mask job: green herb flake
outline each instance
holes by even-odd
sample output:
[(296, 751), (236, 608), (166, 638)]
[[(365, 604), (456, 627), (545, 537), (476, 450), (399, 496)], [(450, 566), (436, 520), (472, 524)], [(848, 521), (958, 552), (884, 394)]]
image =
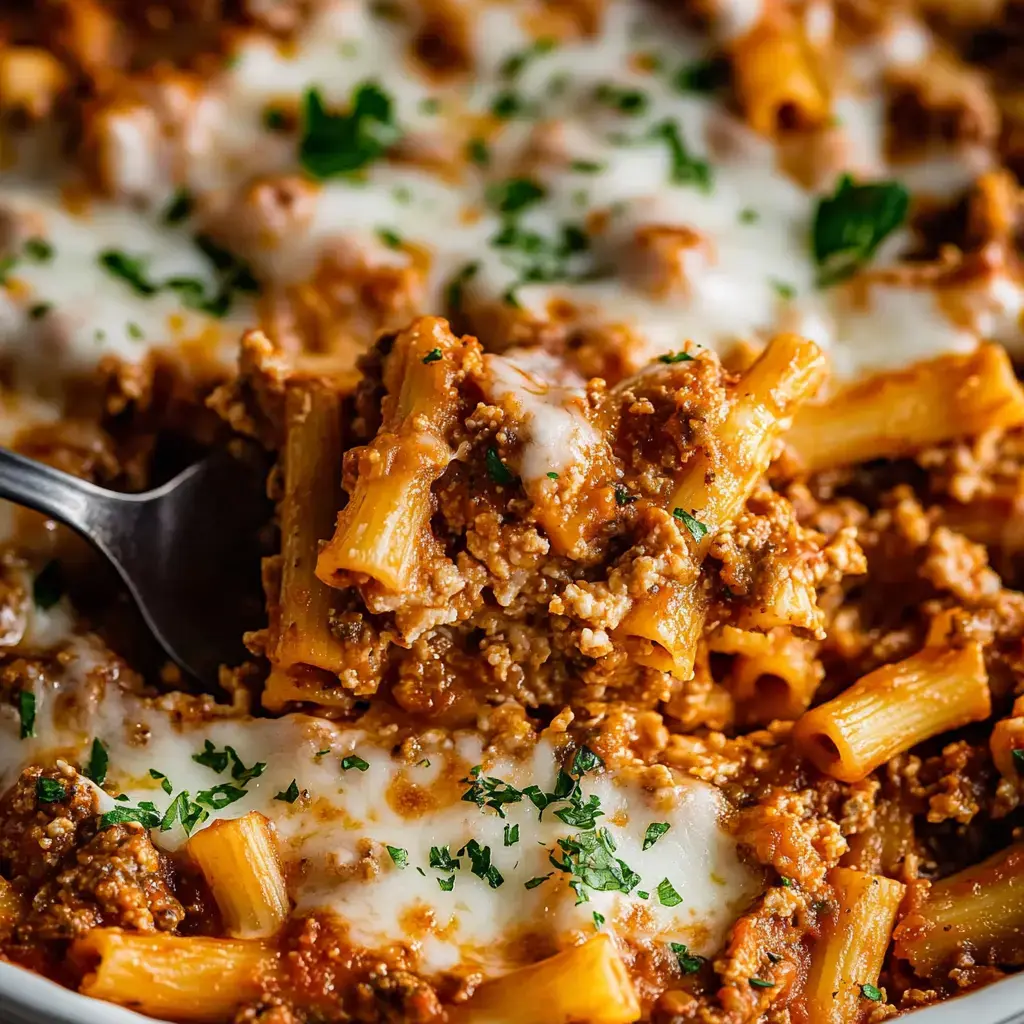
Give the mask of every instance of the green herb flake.
[(678, 905), (682, 902), (682, 898), (674, 888), (671, 882), (666, 877), (658, 885), (656, 890), (660, 903), (664, 906), (669, 907), (673, 907)]
[(595, 929), (599, 931), (605, 923), (606, 919), (603, 915), (596, 911), (594, 911), (592, 915)]
[(909, 193), (903, 185), (895, 181), (884, 181), (857, 185), (849, 175), (843, 175), (833, 195), (820, 199), (815, 213), (811, 236), (812, 252), (819, 269), (816, 283), (823, 288), (836, 284), (850, 277), (871, 260), (881, 243), (906, 220), (910, 203)]
[(791, 301), (796, 297), (797, 293), (796, 289), (792, 284), (773, 278), (768, 281), (772, 288), (781, 299), (785, 301)]
[(520, 837), (518, 824), (512, 825), (506, 824), (504, 827), (504, 846), (509, 847), (514, 845), (519, 842)]
[(559, 480), (559, 475), (557, 472), (549, 471), (546, 475), (548, 479), (555, 480)]
[(359, 756), (354, 754), (345, 756), (340, 762), (342, 770), (347, 771), (353, 769), (363, 772), (367, 771), (369, 767), (369, 763)]
[(485, 140), (478, 138), (471, 138), (467, 144), (466, 151), (468, 159), (475, 165), (479, 167), (485, 167), (489, 165), (490, 161), (490, 150)]
[(302, 133), (299, 146), (299, 159), (302, 166), (312, 177), (323, 180), (355, 172), (374, 162), (399, 141), (403, 132), (395, 124), (392, 100), (375, 82), (367, 81), (355, 87), (347, 113), (337, 114), (328, 111), (318, 89), (310, 89), (304, 95), (302, 109)]
[(269, 105), (263, 109), (261, 120), (264, 128), (271, 132), (282, 132), (287, 131), (291, 120), (287, 112), (283, 108), (273, 105)]
[(398, 868), (403, 869), (408, 865), (408, 851), (404, 849), (386, 845), (387, 851), (392, 861)]
[(461, 865), (461, 861), (457, 858), (452, 858), (449, 845), (442, 847), (431, 847), (429, 852), (428, 863), (431, 868), (444, 871), (455, 871), (460, 869)]
[(741, 223), (747, 225), (751, 225), (759, 222), (760, 218), (759, 212), (753, 208), (747, 207), (740, 211), (738, 218)]
[(513, 178), (493, 185), (487, 190), (487, 200), (498, 212), (511, 215), (519, 213), (545, 198), (547, 189), (528, 178)]
[(106, 779), (109, 762), (109, 758), (107, 748), (99, 738), (94, 738), (92, 742), (89, 759), (83, 769), (84, 774), (98, 786), (102, 786)]
[(503, 780), (482, 775), (481, 766), (475, 766), (467, 777), (459, 781), (469, 786), (461, 799), (466, 802), (472, 802), (481, 808), (488, 807), (496, 811), (501, 818), (505, 817), (504, 805), (522, 801), (524, 793)]
[(452, 891), (455, 884), (455, 876), (454, 874), (447, 878), (437, 878), (438, 885), (442, 891)]
[(428, 352), (426, 356), (420, 361), (425, 365), (442, 360), (442, 352), (440, 348), (434, 348)]
[(34, 693), (27, 690), (20, 690), (18, 696), (18, 705), (20, 724), (20, 739), (35, 737), (36, 701)]
[(148, 773), (151, 778), (160, 782), (161, 788), (167, 795), (171, 795), (173, 791), (173, 785), (166, 775), (154, 769), (150, 769)]
[(637, 890), (636, 894), (638, 898), (646, 900), (650, 898), (650, 893), (645, 890)]
[(403, 244), (403, 240), (397, 233), (390, 229), (384, 228), (379, 228), (376, 233), (378, 237), (387, 247), (395, 250), (400, 249)]
[(534, 107), (525, 101), (516, 91), (510, 89), (499, 92), (494, 98), (491, 104), (490, 110), (493, 116), (501, 120), (511, 120), (516, 118), (533, 116), (535, 112)]
[(860, 984), (860, 989), (862, 997), (871, 1001), (877, 1002), (882, 1000), (882, 993), (880, 989), (874, 985), (870, 984)]
[(549, 853), (549, 860), (553, 867), (571, 875), (569, 885), (577, 895), (577, 904), (588, 901), (587, 890), (604, 891), (617, 891), (628, 894), (640, 883), (640, 876), (621, 859), (615, 856), (616, 844), (606, 828), (578, 832), (575, 836), (557, 839), (558, 852)]
[(291, 804), (295, 802), (299, 796), (299, 790), (296, 779), (293, 779), (286, 790), (278, 792), (273, 799)]
[(187, 189), (181, 188), (175, 193), (164, 212), (162, 218), (164, 223), (171, 226), (178, 225), (189, 218), (193, 210), (193, 197)]
[(470, 859), (471, 872), (478, 877), (486, 881), (490, 887), (495, 889), (503, 885), (504, 879), (498, 870), (491, 862), (491, 854), (490, 847), (481, 845), (474, 839), (470, 839), (463, 848), (458, 851), (460, 856), (464, 853)]
[(50, 242), (40, 237), (31, 237), (24, 243), (23, 250), (25, 256), (32, 261), (38, 263), (46, 263), (51, 261), (54, 255), (55, 250)]
[(792, 888), (793, 884), (792, 880), (786, 876), (780, 876), (780, 883), (783, 887), (788, 888)]
[(52, 303), (47, 302), (35, 303), (29, 308), (28, 313), (31, 320), (39, 320), (48, 315), (53, 307)]
[(683, 975), (687, 975), (697, 973), (706, 962), (706, 958), (689, 953), (687, 945), (675, 942), (670, 942), (670, 950), (675, 954), (680, 971)]
[(666, 822), (654, 822), (647, 827), (641, 850), (645, 851), (652, 847), (660, 838), (668, 832), (671, 826)]
[(98, 264), (110, 274), (121, 279), (137, 294), (144, 297), (150, 297), (158, 291), (158, 286), (149, 279), (147, 263), (143, 257), (134, 256), (119, 250), (103, 250), (98, 257)]
[(728, 85), (730, 76), (730, 62), (724, 58), (717, 57), (692, 62), (685, 65), (677, 72), (673, 80), (675, 89), (683, 93), (711, 94)]
[(545, 37), (537, 40), (523, 50), (506, 58), (500, 66), (499, 73), (505, 80), (513, 80), (519, 76), (527, 65), (538, 57), (549, 53), (557, 47), (557, 40)]
[(241, 799), (246, 795), (245, 790), (230, 783), (223, 783), (206, 790), (200, 791), (196, 796), (196, 802), (209, 807), (214, 810), (220, 810)]
[(658, 357), (658, 361), (667, 364), (672, 364), (689, 361), (693, 361), (695, 357), (684, 351), (670, 353), (666, 353)]
[(748, 981), (751, 987), (759, 989), (769, 989), (775, 987), (775, 982), (755, 977), (750, 977)]
[(33, 602), (40, 609), (47, 610), (56, 605), (62, 598), (64, 591), (63, 574), (58, 560), (51, 560), (43, 568), (35, 577), (33, 583)]
[(683, 509), (678, 507), (673, 509), (673, 516), (684, 524), (691, 535), (695, 542), (699, 543), (708, 533), (708, 527)]
[(39, 803), (59, 803), (67, 798), (67, 789), (65, 783), (59, 780), (43, 777), (39, 777), (36, 782), (36, 796)]
[(126, 326), (126, 330), (129, 337), (134, 340), (140, 340), (144, 338), (144, 333), (141, 327), (136, 322), (129, 322)]
[(601, 104), (628, 116), (639, 116), (646, 112), (649, 104), (649, 98), (642, 90), (626, 87), (622, 87), (606, 82), (597, 86), (594, 92), (594, 99)]
[(101, 815), (99, 822), (100, 829), (105, 829), (113, 825), (131, 822), (136, 822), (148, 829), (155, 828), (160, 824), (161, 816), (154, 811), (138, 807), (118, 807)]
[[(156, 823), (141, 822), (148, 828), (159, 827), (161, 831), (167, 831), (172, 828), (176, 820), (180, 822), (186, 835), (190, 835), (195, 828), (209, 818), (209, 812), (198, 803), (191, 800), (188, 791), (182, 791), (174, 799), (162, 817), (156, 814)], [(151, 814), (151, 806), (141, 802), (139, 806), (140, 811)]]
[(672, 184), (682, 186), (692, 186), (707, 194), (711, 192), (713, 187), (713, 174), (711, 166), (705, 161), (690, 154), (686, 146), (681, 130), (675, 121), (665, 119), (651, 130), (651, 137), (664, 142), (668, 148), (670, 160), (670, 180)]
[(578, 777), (604, 768), (604, 760), (585, 744), (578, 747), (570, 767), (570, 772)]
[(621, 507), (630, 505), (638, 500), (637, 496), (630, 493), (628, 489), (621, 483), (613, 483), (613, 489), (616, 505)]
[(488, 475), (495, 484), (508, 486), (513, 485), (517, 482), (516, 476), (510, 471), (500, 457), (496, 448), (488, 446), (485, 456), (485, 462)]
[(606, 164), (596, 161), (577, 159), (570, 162), (570, 170), (575, 173), (582, 174), (598, 174), (605, 170)]
[(537, 887), (552, 877), (553, 872), (542, 876), (534, 877), (524, 883), (524, 887), (529, 890)]
[(211, 769), (218, 774), (222, 772), (227, 768), (230, 758), (228, 751), (217, 751), (213, 743), (208, 738), (204, 743), (204, 750), (198, 754), (194, 754), (191, 759), (195, 762)]

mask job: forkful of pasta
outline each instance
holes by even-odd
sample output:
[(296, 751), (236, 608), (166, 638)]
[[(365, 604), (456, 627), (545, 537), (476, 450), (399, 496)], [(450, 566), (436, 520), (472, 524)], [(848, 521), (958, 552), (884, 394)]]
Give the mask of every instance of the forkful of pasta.
[(266, 461), (256, 450), (239, 448), (214, 452), (155, 489), (139, 493), (124, 493), (108, 490), (6, 449), (0, 449), (0, 496), (57, 520), (83, 536), (111, 563), (130, 592), (156, 640), (183, 670), (205, 683), (216, 683), (220, 664), (237, 664), (243, 656), (242, 633), (260, 624), (263, 608), (259, 584), (259, 557), (256, 540), (260, 527), (271, 519), (272, 507), (265, 494)]

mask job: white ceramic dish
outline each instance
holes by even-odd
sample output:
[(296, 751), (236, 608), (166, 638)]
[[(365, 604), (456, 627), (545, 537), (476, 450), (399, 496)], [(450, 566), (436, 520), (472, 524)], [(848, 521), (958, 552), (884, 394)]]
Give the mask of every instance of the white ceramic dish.
[[(153, 1024), (152, 1019), (72, 992), (24, 969), (0, 963), (0, 1024)], [(966, 1021), (976, 1024), (1024, 1024), (1024, 973), (978, 991), (917, 1012), (906, 1018), (916, 1024), (961, 1024)]]

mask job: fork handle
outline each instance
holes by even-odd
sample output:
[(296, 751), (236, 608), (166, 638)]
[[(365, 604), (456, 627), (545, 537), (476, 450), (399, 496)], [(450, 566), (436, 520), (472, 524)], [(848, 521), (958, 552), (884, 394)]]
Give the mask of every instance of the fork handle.
[(118, 505), (116, 494), (35, 460), (27, 458), (4, 448), (0, 448), (0, 497), (30, 508), (53, 518), (82, 534), (106, 552), (110, 531)]

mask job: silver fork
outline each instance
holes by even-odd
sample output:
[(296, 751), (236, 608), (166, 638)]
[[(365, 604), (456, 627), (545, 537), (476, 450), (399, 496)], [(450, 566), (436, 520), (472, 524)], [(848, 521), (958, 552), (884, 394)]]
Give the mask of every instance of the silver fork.
[(45, 514), (78, 532), (109, 560), (133, 596), (153, 635), (177, 665), (206, 684), (216, 684), (219, 664), (237, 664), (245, 655), (241, 640), (243, 631), (259, 626), (262, 616), (257, 535), (273, 512), (265, 493), (266, 457), (250, 448), (240, 458), (221, 450), (192, 465), (160, 487), (131, 495), (102, 488), (0, 447), (0, 496)]

